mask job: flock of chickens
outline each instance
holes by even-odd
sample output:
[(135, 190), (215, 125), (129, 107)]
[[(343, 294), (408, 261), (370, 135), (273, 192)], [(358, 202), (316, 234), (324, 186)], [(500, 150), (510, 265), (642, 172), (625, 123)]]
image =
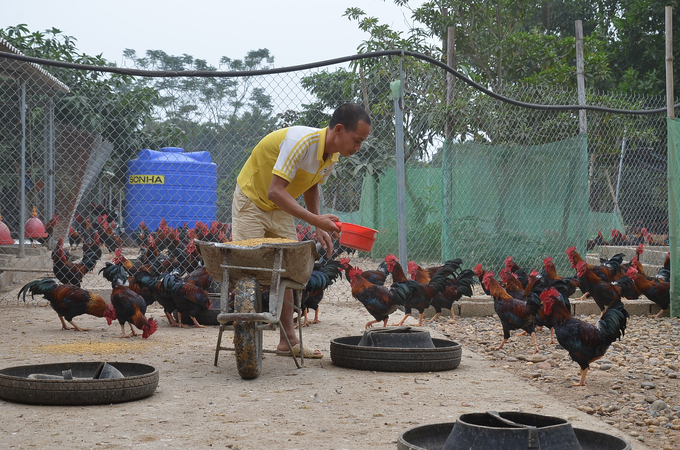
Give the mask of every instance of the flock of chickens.
[[(629, 315), (622, 302), (622, 298), (637, 299), (643, 294), (662, 308), (658, 316), (670, 306), (670, 255), (667, 255), (664, 266), (656, 277), (647, 277), (639, 258), (643, 251), (643, 245), (639, 244), (633, 259), (628, 263), (623, 262), (624, 254), (620, 253), (596, 266), (587, 264), (572, 246), (565, 251), (577, 275), (569, 277), (558, 277), (552, 258), (546, 258), (541, 272), (534, 270), (529, 273), (516, 265), (511, 257), (507, 258), (501, 274), (502, 284), (496, 280), (493, 272), (487, 272), (478, 264), (474, 269), (485, 292), (493, 298), (495, 311), (502, 324), (504, 339), (497, 349), (501, 349), (510, 336), (510, 331), (519, 330), (532, 336), (534, 344), (534, 353), (539, 352), (534, 330), (538, 327), (547, 327), (551, 329), (551, 345), (556, 335), (559, 343), (581, 368), (580, 381), (574, 386), (583, 386), (590, 363), (604, 356), (611, 343), (624, 336)], [(602, 312), (600, 319), (595, 326), (571, 316), (569, 299), (577, 289), (584, 293), (583, 297), (591, 296)]]
[[(184, 327), (182, 317), (190, 318), (195, 326), (202, 327), (196, 319), (198, 311), (211, 308), (209, 292), (214, 281), (205, 268), (200, 255), (194, 243), (194, 238), (205, 240), (221, 240), (230, 235), (230, 226), (214, 221), (210, 227), (199, 221), (192, 230), (185, 226), (174, 229), (163, 218), (157, 230), (151, 233), (142, 221), (135, 238), (140, 245), (140, 257), (133, 263), (122, 254), (122, 241), (114, 231), (116, 223), (104, 212), (94, 220), (83, 219), (77, 215), (75, 222), (77, 230), (71, 228), (69, 234), (70, 250), (82, 245), (82, 257), (80, 261), (72, 261), (72, 256), (65, 250), (63, 237), (59, 239), (52, 253), (53, 273), (58, 282), (51, 278), (35, 280), (23, 286), (18, 295), (43, 295), (57, 313), (64, 329), (69, 329), (67, 322), (76, 330), (84, 330), (72, 322), (74, 317), (84, 314), (105, 318), (110, 325), (116, 319), (121, 326), (121, 338), (136, 335), (135, 326), (146, 339), (158, 329), (155, 319), (146, 317), (147, 307), (157, 301), (161, 305), (171, 326)], [(99, 273), (112, 284), (112, 292), (110, 305), (98, 295), (81, 288), (82, 278), (93, 270), (102, 257), (102, 246), (113, 254), (112, 262), (107, 262)], [(131, 334), (126, 336), (125, 323), (130, 324)], [(177, 312), (177, 321), (171, 314)]]
[[(424, 268), (410, 261), (406, 273), (395, 255), (387, 255), (376, 270), (365, 270), (351, 265), (349, 258), (338, 258), (345, 252), (351, 255), (352, 250), (336, 244), (333, 254), (329, 256), (317, 246), (320, 254), (302, 297), (303, 307), (297, 319), (299, 327), (319, 322), (319, 305), (326, 290), (343, 275), (350, 282), (352, 296), (362, 304), (374, 319), (366, 323), (366, 329), (381, 321), (386, 327), (390, 315), (400, 308), (406, 313), (396, 325), (400, 326), (417, 310), (418, 326), (422, 325), (425, 310), (431, 306), (435, 309), (434, 322), (445, 308), (451, 312), (450, 324), (455, 322), (454, 303), (464, 297), (473, 295), (473, 286), (478, 280), (485, 293), (493, 298), (495, 311), (502, 325), (504, 339), (496, 349), (502, 349), (514, 329), (532, 336), (535, 354), (538, 350), (535, 330), (542, 327), (551, 328), (551, 345), (555, 338), (581, 368), (581, 377), (578, 386), (583, 386), (590, 363), (604, 356), (611, 343), (624, 336), (628, 315), (621, 300), (638, 298), (643, 295), (661, 307), (659, 315), (670, 307), (670, 255), (655, 278), (647, 276), (639, 259), (645, 247), (638, 244), (635, 257), (628, 263), (623, 262), (624, 254), (618, 254), (596, 266), (587, 264), (572, 246), (566, 252), (576, 275), (568, 277), (559, 277), (551, 257), (546, 258), (540, 271), (520, 267), (508, 256), (498, 281), (494, 273), (477, 264), (473, 270), (461, 268), (461, 258), (451, 259), (438, 266)], [(147, 306), (159, 302), (171, 327), (183, 327), (185, 322), (202, 327), (195, 317), (199, 311), (211, 308), (209, 292), (215, 292), (214, 281), (206, 269), (193, 239), (228, 243), (231, 236), (230, 224), (196, 222), (195, 228), (172, 228), (163, 220), (153, 233), (142, 223), (135, 238), (140, 245), (140, 255), (134, 263), (122, 255), (122, 241), (109, 237), (116, 224), (104, 214), (98, 216), (93, 227), (88, 219), (78, 232), (72, 230), (71, 250), (81, 243), (83, 256), (79, 262), (72, 261), (60, 237), (52, 253), (54, 278), (33, 280), (21, 288), (17, 296), (42, 295), (57, 313), (64, 329), (84, 330), (73, 322), (74, 317), (85, 314), (105, 318), (110, 326), (116, 319), (121, 327), (121, 337), (136, 336), (139, 329), (143, 338), (151, 336), (158, 328), (157, 320), (146, 317)], [(112, 286), (111, 302), (107, 303), (102, 297), (80, 287), (84, 275), (92, 271), (102, 257), (102, 246), (114, 256), (99, 272)], [(577, 289), (593, 299), (603, 313), (596, 326), (571, 316), (569, 299)], [(313, 240), (312, 228), (298, 226), (299, 240)], [(311, 322), (306, 315), (309, 309), (315, 309), (315, 317)], [(263, 305), (267, 308), (268, 292), (263, 290)], [(125, 324), (130, 326), (131, 333), (126, 335)], [(100, 236), (109, 236), (103, 243)]]
[[(402, 325), (414, 308), (421, 312), (418, 325), (422, 325), (423, 311), (431, 305), (437, 313), (432, 320), (436, 319), (443, 307), (449, 308), (464, 295), (471, 296), (472, 276), (476, 275), (485, 293), (493, 298), (495, 311), (503, 328), (503, 340), (496, 349), (501, 350), (514, 329), (532, 336), (535, 354), (539, 351), (535, 333), (537, 328), (548, 327), (551, 331), (551, 345), (556, 335), (559, 343), (580, 367), (580, 380), (574, 386), (583, 386), (590, 363), (604, 356), (611, 343), (624, 336), (629, 315), (622, 302), (623, 298), (636, 299), (643, 295), (661, 307), (657, 317), (670, 307), (670, 253), (656, 277), (647, 276), (639, 259), (645, 247), (641, 243), (636, 249), (636, 256), (628, 263), (623, 262), (624, 254), (620, 253), (596, 266), (587, 264), (572, 246), (565, 251), (577, 275), (560, 278), (551, 257), (545, 258), (542, 269), (529, 272), (515, 263), (512, 257), (508, 257), (497, 281), (493, 272), (485, 271), (479, 263), (471, 270), (460, 270), (461, 259), (450, 260), (440, 266), (424, 269), (411, 262), (408, 267), (411, 278), (407, 279), (395, 256), (389, 255), (376, 271), (366, 271), (346, 265), (351, 283), (353, 297), (360, 301), (375, 319), (366, 324), (367, 328), (381, 321), (387, 325), (389, 315), (401, 306), (407, 313), (397, 325)], [(593, 299), (602, 312), (597, 324), (593, 325), (572, 316), (569, 299), (578, 289)], [(387, 273), (392, 273), (392, 284), (388, 287), (384, 286)]]

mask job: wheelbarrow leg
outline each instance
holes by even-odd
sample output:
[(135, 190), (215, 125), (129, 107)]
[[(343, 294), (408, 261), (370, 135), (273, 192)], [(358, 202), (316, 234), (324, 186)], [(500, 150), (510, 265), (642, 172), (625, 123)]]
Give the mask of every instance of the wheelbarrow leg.
[(222, 337), (225, 327), (225, 325), (220, 325), (219, 327), (219, 331), (218, 335), (217, 344), (215, 352), (214, 362), (214, 366), (217, 366), (218, 362), (219, 353), (221, 349), (221, 343)]
[[(293, 358), (297, 368), (301, 368), (300, 364), (297, 360), (296, 356), (292, 350), (293, 346), (292, 346), (288, 337), (283, 328), (283, 324), (279, 318), (278, 325), (283, 332), (282, 333), (288, 345), (289, 350), (290, 354)], [(302, 353), (302, 344), (300, 341), (300, 347)], [(303, 357), (301, 352), (301, 359)]]
[[(223, 256), (222, 266), (223, 275), (220, 294), (220, 313), (229, 313), (229, 271), (227, 265), (227, 256)], [(222, 337), (225, 329), (225, 324), (220, 323), (218, 336), (214, 360), (214, 365), (217, 366), (220, 349), (222, 351), (221, 344)]]
[(301, 305), (302, 291), (295, 289), (293, 291), (295, 306), (297, 310), (298, 318), (298, 331), (299, 335), (300, 355), (301, 365), (304, 366), (304, 351), (302, 334), (301, 317)]

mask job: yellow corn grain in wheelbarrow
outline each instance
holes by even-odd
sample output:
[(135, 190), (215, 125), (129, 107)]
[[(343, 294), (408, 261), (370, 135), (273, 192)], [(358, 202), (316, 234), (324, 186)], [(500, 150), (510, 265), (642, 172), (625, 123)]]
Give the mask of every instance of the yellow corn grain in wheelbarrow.
[(285, 243), (298, 242), (293, 240), (282, 238), (258, 238), (256, 239), (251, 239), (227, 242), (227, 244), (240, 246), (247, 247), (252, 247), (266, 243), (270, 244)]

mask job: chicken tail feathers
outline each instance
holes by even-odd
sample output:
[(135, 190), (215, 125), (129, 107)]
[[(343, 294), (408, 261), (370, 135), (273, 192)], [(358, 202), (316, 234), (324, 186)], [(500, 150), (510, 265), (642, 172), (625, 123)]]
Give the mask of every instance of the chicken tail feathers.
[(105, 265), (99, 272), (103, 275), (105, 279), (112, 283), (112, 286), (119, 286), (124, 284), (127, 280), (127, 273), (124, 267), (120, 265), (113, 264), (107, 261)]
[(470, 297), (474, 296), (473, 295), (472, 287), (475, 283), (475, 273), (468, 269), (460, 273), (457, 278), (455, 283), (459, 292), (463, 295)]
[(163, 280), (162, 287), (163, 290), (173, 296), (180, 295), (182, 291), (184, 283), (182, 279), (177, 275), (170, 274), (165, 276)]
[(453, 275), (454, 269), (450, 266), (444, 266), (434, 274), (431, 278), (428, 284), (438, 292), (442, 292), (446, 287), (449, 276)]
[(623, 259), (626, 255), (622, 253), (618, 253), (610, 258), (610, 259), (604, 262), (603, 264), (611, 268), (613, 273), (617, 273), (620, 271), (620, 267), (623, 262)]
[(627, 324), (627, 319), (630, 317), (628, 313), (621, 302), (616, 302), (616, 303), (608, 307), (597, 324), (597, 328), (602, 337), (609, 342), (613, 342), (618, 339), (625, 336), (625, 331)]
[(26, 293), (30, 291), (32, 299), (37, 293), (41, 295), (46, 296), (50, 295), (53, 290), (58, 286), (59, 286), (58, 282), (51, 278), (42, 278), (44, 279), (35, 280), (28, 283), (21, 288), (17, 296), (17, 301), (23, 292), (23, 301), (25, 302)]
[(134, 278), (135, 282), (141, 286), (150, 289), (155, 287), (157, 281), (157, 277), (148, 272), (144, 270), (142, 270), (135, 273)]
[(396, 294), (395, 300), (397, 304), (404, 305), (408, 299), (417, 293), (420, 293), (424, 290), (421, 284), (414, 280), (408, 280), (402, 283), (397, 283), (391, 286), (390, 290)]
[(457, 271), (462, 263), (462, 259), (458, 258), (454, 258), (446, 261), (442, 264), (443, 267), (447, 267), (451, 268), (454, 272)]

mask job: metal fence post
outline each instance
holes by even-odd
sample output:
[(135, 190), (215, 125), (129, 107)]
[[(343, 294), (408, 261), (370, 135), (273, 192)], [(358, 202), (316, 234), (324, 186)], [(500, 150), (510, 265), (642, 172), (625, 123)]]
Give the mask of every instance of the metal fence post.
[[(453, 176), (453, 156), (452, 143), (454, 132), (454, 120), (452, 111), (452, 107), (455, 100), (455, 76), (449, 72), (446, 72), (446, 83), (447, 93), (446, 97), (447, 111), (447, 117), (445, 123), (445, 136), (443, 148), (442, 167), (442, 183), (444, 219), (442, 225), (442, 246), (441, 257), (443, 261), (453, 257), (452, 250), (454, 242), (453, 231), (453, 201), (454, 197)], [(455, 27), (448, 27), (447, 32), (447, 57), (446, 62), (449, 67), (455, 68)]]
[(672, 25), (672, 7), (665, 6), (665, 34), (666, 48), (665, 52), (666, 62), (666, 92), (668, 123), (667, 167), (668, 173), (668, 200), (669, 212), (668, 216), (669, 232), (669, 247), (671, 256), (670, 265), (671, 269), (670, 282), (670, 317), (680, 317), (680, 299), (677, 293), (678, 260), (677, 241), (678, 212), (677, 208), (676, 183), (676, 166), (677, 162), (676, 147), (678, 143), (671, 139), (673, 132), (670, 128), (670, 122), (674, 120), (673, 59), (673, 51), (672, 44), (673, 40)]
[(20, 109), (21, 133), (21, 150), (20, 173), (20, 190), (19, 197), (20, 201), (19, 228), (18, 232), (19, 240), (19, 258), (25, 258), (25, 233), (26, 211), (25, 197), (26, 181), (26, 81), (23, 81), (21, 85), (21, 102)]
[(404, 136), (403, 109), (404, 105), (403, 94), (403, 79), (402, 60), (400, 57), (399, 64), (399, 80), (391, 82), (391, 93), (394, 100), (395, 118), (396, 156), (397, 192), (398, 222), (398, 241), (399, 259), (404, 265), (407, 260), (407, 238), (406, 222), (407, 224), (405, 197), (405, 187)]

